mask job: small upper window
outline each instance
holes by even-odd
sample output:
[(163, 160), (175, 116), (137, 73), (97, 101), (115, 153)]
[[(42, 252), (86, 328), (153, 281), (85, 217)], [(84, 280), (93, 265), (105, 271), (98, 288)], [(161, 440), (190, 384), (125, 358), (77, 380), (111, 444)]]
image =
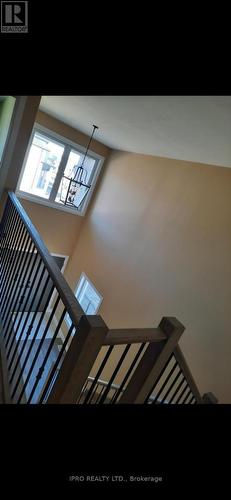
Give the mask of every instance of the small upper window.
[(78, 301), (86, 314), (91, 315), (95, 315), (98, 311), (103, 298), (102, 297), (91, 282), (84, 273), (82, 273), (75, 294)]
[[(84, 148), (75, 144), (40, 126), (36, 125), (34, 129), (18, 184), (17, 193), (23, 197), (44, 204), (76, 213), (76, 209), (62, 203), (68, 188), (68, 182), (64, 176), (74, 178), (77, 168), (81, 165), (84, 155)], [(88, 204), (101, 167), (103, 162), (103, 158), (93, 152), (89, 152), (85, 160), (84, 165), (85, 173), (84, 184), (92, 186), (89, 189), (82, 185), (76, 195), (77, 213), (84, 214)]]
[[(98, 311), (103, 299), (102, 295), (98, 292), (92, 283), (86, 275), (82, 273), (79, 281), (75, 291), (75, 295), (85, 314), (88, 315), (95, 315)], [(67, 312), (65, 318), (69, 326), (71, 325), (71, 320), (69, 315)]]

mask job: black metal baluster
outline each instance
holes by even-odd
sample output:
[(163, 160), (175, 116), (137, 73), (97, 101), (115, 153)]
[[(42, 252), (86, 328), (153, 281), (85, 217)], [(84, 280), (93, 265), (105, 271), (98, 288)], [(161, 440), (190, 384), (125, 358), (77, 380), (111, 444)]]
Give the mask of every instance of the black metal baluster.
[(1, 278), (0, 291), (2, 287), (4, 280), (3, 281), (4, 275), (5, 272), (6, 274), (6, 268), (2, 267), (6, 259), (7, 251), (10, 235), (10, 231), (12, 218), (14, 213), (14, 208), (9, 203), (9, 211), (5, 211), (4, 213), (5, 219), (1, 226), (1, 270), (2, 274)]
[(105, 391), (104, 391), (102, 396), (99, 402), (99, 404), (103, 404), (106, 399), (107, 396), (110, 391), (111, 387), (111, 385), (117, 374), (128, 352), (131, 346), (131, 344), (127, 344), (122, 355), (121, 356), (119, 361), (109, 381)]
[[(81, 390), (80, 399), (79, 398), (78, 402), (83, 398), (84, 394), (84, 392), (89, 390), (88, 387), (88, 385), (90, 389), (91, 386), (93, 381), (87, 379), (85, 383), (82, 392)], [(77, 402), (76, 404), (78, 404)]]
[[(13, 225), (14, 220), (16, 220), (18, 214), (17, 213), (14, 207), (12, 205), (9, 218), (9, 222), (6, 225), (5, 231), (4, 246), (3, 250), (1, 250), (1, 258), (2, 262), (6, 263), (9, 255), (9, 249), (10, 243), (12, 236), (14, 233), (14, 223)], [(5, 276), (8, 271), (8, 266), (4, 265)], [(2, 290), (5, 279), (4, 279), (0, 286), (0, 290)]]
[[(94, 389), (91, 394), (91, 398), (88, 400), (88, 404), (92, 404), (96, 393), (97, 393), (97, 390), (100, 384), (99, 383), (99, 379), (98, 379), (96, 384), (94, 385)], [(105, 387), (103, 384), (103, 389), (105, 389)], [(99, 398), (100, 397), (97, 397), (97, 401)], [(99, 392), (102, 393), (102, 391)]]
[(182, 400), (182, 404), (185, 404), (188, 398), (191, 393), (191, 390), (190, 387), (183, 401)]
[[(36, 289), (34, 293), (33, 299), (30, 305), (27, 316), (25, 319), (24, 323), (25, 325), (28, 321), (29, 318), (32, 323), (28, 326), (28, 330), (27, 330), (25, 339), (23, 343), (21, 351), (18, 354), (18, 358), (15, 365), (13, 372), (10, 379), (10, 383), (11, 383), (20, 360), (26, 344), (27, 342), (27, 338), (30, 334), (33, 327), (33, 322), (36, 317), (40, 305), (43, 297), (42, 294), (45, 292), (47, 284), (49, 280), (49, 275), (48, 275), (44, 286), (43, 287), (42, 293), (40, 293), (40, 298), (36, 307), (35, 311), (32, 311), (31, 312), (35, 299), (37, 298), (38, 292), (39, 289), (43, 278), (43, 274), (44, 270), (47, 272), (44, 266), (43, 266)], [(13, 355), (9, 364), (9, 369), (11, 369), (13, 361), (14, 358), (17, 350), (17, 344)], [(23, 327), (20, 334), (18, 341), (18, 344), (24, 332), (24, 327)], [(7, 358), (9, 358), (10, 350), (7, 353)], [(32, 312), (32, 318), (30, 319), (30, 314)]]
[(152, 404), (155, 404), (162, 392), (165, 387), (166, 386), (174, 371), (177, 366), (177, 362), (175, 362), (173, 366), (165, 380), (158, 392), (153, 401)]
[(4, 335), (5, 338), (6, 336), (6, 327), (5, 329), (6, 323), (8, 323), (11, 319), (11, 317), (14, 311), (12, 308), (18, 288), (20, 281), (20, 272), (18, 272), (22, 263), (22, 259), (19, 253), (15, 257), (16, 267), (16, 271), (9, 284), (7, 292), (2, 300), (2, 323)]
[(164, 403), (167, 397), (170, 393), (176, 382), (181, 374), (181, 373), (180, 369), (179, 372), (178, 372), (170, 386), (164, 396), (162, 397), (161, 404), (165, 404)]
[(179, 390), (182, 386), (184, 382), (185, 381), (184, 376), (183, 377), (176, 389), (174, 393), (169, 401), (169, 404), (172, 403), (172, 402), (179, 391)]
[[(57, 326), (48, 348), (42, 364), (40, 368), (37, 373), (35, 382), (34, 383), (32, 390), (28, 399), (27, 403), (28, 405), (31, 401), (35, 392), (37, 386), (41, 378), (50, 354), (53, 347), (56, 339), (59, 332), (65, 316), (66, 314), (66, 309), (64, 308), (63, 312), (60, 318)], [(24, 389), (22, 389), (22, 393), (24, 392), (26, 385), (25, 383), (24, 385)], [(22, 395), (21, 395), (18, 401), (18, 403), (20, 402)]]
[[(106, 388), (104, 387), (106, 386), (102, 385), (101, 389), (98, 395), (97, 399), (96, 399), (94, 404), (98, 404), (98, 402), (100, 399), (104, 389)], [(100, 384), (97, 384), (97, 389), (99, 385)]]
[[(53, 374), (53, 377), (51, 381), (49, 389), (46, 395), (46, 397), (47, 399), (49, 395), (53, 385), (56, 379), (57, 375), (57, 374), (59, 370), (57, 370), (57, 372)], [(53, 369), (53, 367), (51, 367), (50, 372), (50, 374)], [(40, 404), (40, 403), (38, 400), (36, 404)], [(48, 375), (49, 377), (49, 374)]]
[(87, 388), (88, 383), (90, 383), (90, 382), (87, 378), (86, 381), (84, 385), (77, 401), (76, 400), (76, 404), (80, 404), (80, 402), (84, 395), (84, 393)]
[[(9, 311), (11, 311), (11, 307), (14, 301), (16, 292), (17, 292), (17, 288), (20, 281), (20, 271), (22, 267), (22, 263), (24, 254), (17, 251), (16, 252), (13, 256), (14, 258), (14, 268), (12, 272), (12, 276), (10, 277), (9, 278), (8, 288), (2, 301), (2, 315), (3, 329), (5, 333), (5, 326), (6, 322), (9, 318)], [(30, 237), (28, 237), (26, 231), (25, 233), (24, 240)]]
[(138, 360), (146, 345), (146, 343), (142, 343), (139, 349), (126, 374), (119, 388), (115, 393), (111, 401), (111, 404), (114, 404), (117, 400), (123, 389), (126, 383), (136, 364)]
[[(40, 329), (42, 323), (53, 292), (54, 290), (54, 286), (52, 286), (52, 287), (47, 298), (44, 308), (41, 314), (37, 325), (32, 338), (30, 342), (30, 345), (26, 354), (25, 358), (21, 367), (21, 371), (19, 375), (19, 379), (23, 376), (24, 370), (26, 366), (31, 352)], [(28, 343), (28, 338), (24, 339), (24, 344), (22, 348), (21, 354), (26, 345), (27, 341)], [(48, 275), (48, 283), (50, 278)]]
[(91, 388), (89, 390), (83, 403), (83, 404), (87, 404), (93, 391), (98, 379), (104, 368), (109, 358), (114, 347), (113, 345), (109, 347), (108, 347), (107, 351), (101, 364), (98, 370), (93, 383), (92, 384)]
[(23, 225), (21, 225), (21, 229), (18, 240), (16, 242), (14, 248), (10, 249), (11, 255), (10, 261), (11, 263), (9, 266), (10, 271), (8, 275), (7, 276), (6, 284), (4, 289), (2, 293), (2, 305), (3, 303), (2, 312), (2, 318), (4, 318), (8, 301), (10, 297), (15, 286), (15, 283), (17, 279), (17, 271), (19, 266), (20, 260), (21, 254), (20, 256), (19, 248), (21, 241), (25, 242), (28, 233)]
[[(13, 372), (10, 379), (10, 383), (12, 382), (14, 375), (15, 372), (23, 353), (27, 344), (29, 335), (31, 334), (33, 328), (33, 324), (38, 312), (39, 312), (39, 308), (43, 298), (43, 296), (45, 292), (50, 279), (50, 276), (48, 275), (44, 285), (41, 294), (40, 292), (40, 297), (37, 305), (35, 311), (33, 311), (32, 316), (31, 323), (28, 328), (25, 339), (24, 338), (23, 344), (18, 356), (18, 359), (15, 365)], [(36, 289), (36, 290), (40, 288), (41, 280), (42, 282), (42, 276), (41, 278)], [(11, 368), (13, 361), (13, 356), (12, 358), (9, 365), (9, 369)], [(8, 353), (6, 357), (9, 357)]]
[(22, 234), (26, 231), (21, 220), (19, 218), (19, 223), (16, 229), (12, 229), (13, 233), (12, 242), (8, 245), (10, 245), (8, 249), (8, 256), (6, 262), (6, 268), (7, 272), (6, 273), (4, 286), (2, 287), (1, 294), (1, 300), (3, 305), (4, 305), (6, 300), (7, 300), (9, 287), (11, 286), (13, 270), (14, 270), (16, 258), (15, 260), (14, 255), (16, 250), (17, 252), (17, 246), (21, 245), (20, 244), (21, 233)]
[[(31, 246), (29, 250), (28, 257), (29, 255), (29, 261), (25, 267), (21, 282), (18, 287), (18, 292), (15, 297), (15, 302), (13, 306), (13, 307), (15, 314), (15, 315), (12, 321), (10, 316), (8, 322), (4, 329), (4, 335), (8, 340), (8, 336), (11, 337), (12, 333), (14, 331), (15, 324), (17, 324), (17, 320), (19, 313), (20, 312), (21, 312), (21, 319), (23, 315), (24, 314), (20, 310), (20, 307), (22, 303), (24, 298), (25, 298), (26, 290), (28, 287), (30, 289), (30, 280), (32, 273), (32, 268), (27, 278), (27, 282), (23, 285), (25, 279), (33, 258), (35, 262), (37, 260), (36, 259), (34, 251), (35, 247), (33, 243), (34, 242), (31, 242)], [(24, 288), (24, 292), (19, 301), (19, 296), (21, 292), (22, 288)], [(30, 294), (30, 290), (29, 290), (27, 296), (27, 300)], [(18, 305), (18, 310), (14, 310), (17, 308), (17, 303)], [(26, 304), (24, 304), (25, 309), (26, 308)], [(10, 331), (9, 329), (10, 326)], [(16, 334), (15, 337), (16, 339)], [(8, 341), (7, 344), (8, 346)]]
[[(19, 305), (19, 309), (17, 313), (17, 317), (19, 313), (20, 312), (22, 313), (21, 314), (17, 324), (15, 325), (14, 323), (12, 330), (10, 331), (8, 336), (6, 340), (6, 347), (7, 347), (11, 337), (14, 334), (11, 344), (7, 353), (8, 357), (9, 357), (15, 339), (20, 331), (18, 341), (19, 343), (24, 332), (25, 327), (29, 317), (27, 313), (25, 317), (25, 319), (24, 316), (25, 312), (30, 312), (31, 309), (29, 307), (29, 311), (26, 311), (26, 310), (31, 293), (31, 288), (32, 290), (34, 285), (36, 281), (42, 262), (38, 253), (37, 253), (34, 259), (30, 273), (28, 278), (30, 282), (33, 275), (33, 272), (37, 262), (39, 256), (40, 261), (35, 274), (34, 279), (28, 291), (26, 299), (22, 311), (20, 311), (20, 308), (20, 303)], [(21, 333), (20, 330), (20, 326), (23, 320), (23, 318), (24, 318), (24, 323), (21, 329)], [(15, 320), (16, 322), (16, 317)]]
[[(10, 210), (10, 205), (9, 198), (7, 198), (4, 210), (1, 221), (0, 222), (0, 240), (3, 241), (6, 236), (7, 226), (9, 222)], [(0, 245), (0, 246), (2, 250), (2, 245)]]
[[(60, 301), (60, 297), (58, 297), (53, 308), (48, 321), (46, 325), (45, 329), (41, 338), (39, 344), (32, 362), (29, 370), (24, 384), (25, 386), (26, 387), (29, 380), (38, 356), (45, 338), (49, 329), (59, 302)], [(20, 380), (20, 379), (23, 374), (24, 366), (22, 366), (22, 369), (17, 380), (11, 396), (13, 398), (17, 390)], [(20, 396), (20, 401), (23, 394), (23, 390)]]
[(23, 223), (20, 219), (19, 214), (18, 216), (17, 211), (14, 215), (12, 225), (10, 232), (6, 249), (5, 258), (5, 271), (6, 269), (4, 287), (2, 284), (1, 289), (1, 297), (4, 297), (7, 286), (9, 282), (9, 276), (11, 272), (13, 264), (14, 264), (13, 253), (15, 249), (19, 243), (19, 239), (20, 235), (24, 228)]
[[(26, 310), (31, 293), (30, 289), (29, 289), (26, 300), (24, 304), (24, 307), (21, 313), (20, 319), (15, 329), (14, 331), (13, 329), (14, 337), (8, 350), (7, 353), (8, 358), (9, 356), (14, 342), (14, 338), (16, 338), (22, 321), (23, 321), (23, 317), (25, 312), (28, 313), (25, 317), (24, 321), (19, 337), (18, 342), (20, 341), (29, 318), (29, 315), (31, 311), (34, 301), (36, 297), (36, 293), (37, 289), (36, 289), (29, 307), (29, 309), (27, 312)], [(33, 273), (35, 265), (36, 265), (38, 257), (39, 255), (40, 260), (38, 261), (38, 265), (31, 285), (31, 289), (33, 289), (33, 287), (36, 282), (41, 267), (43, 263), (42, 259), (40, 258), (39, 254), (37, 254), (34, 261), (32, 268), (32, 273)], [(10, 339), (12, 335), (10, 333), (6, 339), (6, 347), (8, 346)], [(32, 275), (33, 274), (30, 274), (30, 279)], [(40, 272), (43, 272), (43, 268), (42, 271)], [(40, 278), (38, 279), (41, 279), (41, 275)]]
[(72, 324), (68, 331), (64, 341), (61, 349), (53, 366), (52, 370), (46, 383), (39, 401), (39, 405), (40, 403), (41, 405), (44, 400), (50, 387), (53, 377), (57, 369), (65, 351), (65, 349), (70, 338), (72, 334), (74, 329), (74, 325)]
[[(5, 243), (5, 248), (3, 252), (1, 252), (1, 272), (0, 295), (0, 302), (1, 318), (2, 316), (2, 311), (4, 307), (6, 298), (5, 295), (5, 290), (7, 290), (7, 286), (9, 286), (8, 277), (10, 271), (9, 269), (9, 265), (11, 265), (12, 259), (12, 251), (10, 247), (11, 238), (14, 231), (14, 227), (10, 227), (9, 232), (6, 237)], [(17, 215), (17, 212), (12, 210), (12, 220), (16, 219)]]
[[(14, 271), (16, 272), (14, 281), (12, 279), (12, 286), (9, 292), (9, 300), (6, 306), (5, 311), (2, 316), (3, 328), (4, 332), (7, 332), (8, 326), (11, 320), (11, 316), (15, 309), (17, 303), (16, 298), (18, 297), (23, 286), (24, 277), (26, 276), (26, 271), (25, 267), (27, 256), (27, 252), (22, 252), (19, 256), (17, 269)], [(26, 242), (31, 242), (30, 247), (34, 244), (32, 243), (29, 235), (26, 236)]]
[(152, 388), (149, 392), (144, 402), (144, 404), (150, 403), (149, 402), (150, 396), (152, 395), (153, 391), (159, 382), (166, 369), (168, 365), (172, 359), (173, 358), (173, 354), (171, 354), (166, 363), (162, 369), (157, 379), (152, 387)]
[(186, 384), (183, 388), (183, 389), (180, 394), (175, 403), (176, 404), (181, 404), (180, 401), (186, 390), (187, 390), (188, 386), (186, 379), (184, 379), (184, 382), (186, 382)]
[[(95, 389), (89, 402), (89, 404), (95, 404), (94, 398), (97, 393), (99, 387), (99, 383), (97, 383), (95, 387)], [(101, 391), (100, 391), (101, 393), (103, 392)]]
[(190, 399), (188, 403), (189, 404), (191, 404), (194, 399), (195, 399), (194, 396), (194, 394)]

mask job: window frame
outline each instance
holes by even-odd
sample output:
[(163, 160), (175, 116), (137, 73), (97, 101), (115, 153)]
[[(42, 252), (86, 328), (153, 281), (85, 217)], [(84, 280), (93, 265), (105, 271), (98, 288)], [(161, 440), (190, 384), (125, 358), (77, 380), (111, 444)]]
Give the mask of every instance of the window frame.
[[(83, 154), (85, 153), (86, 147), (74, 142), (44, 126), (36, 122), (35, 123), (30, 138), (16, 188), (16, 195), (20, 198), (52, 208), (80, 216), (85, 216), (89, 204), (105, 159), (106, 158), (91, 150), (88, 151), (88, 156), (97, 161), (92, 183), (83, 204), (82, 209), (78, 210), (69, 206), (65, 206), (64, 204), (56, 202), (55, 199), (61, 179), (63, 175), (69, 155), (72, 149)], [(45, 135), (50, 139), (57, 142), (62, 146), (64, 146), (64, 150), (51, 192), (53, 195), (52, 199), (45, 198), (20, 190), (20, 187), (33, 140), (34, 135), (36, 131)], [(54, 186), (57, 185), (57, 191), (54, 197)], [(63, 161), (63, 156), (66, 157), (66, 162)]]
[[(82, 272), (76, 286), (74, 290), (74, 294), (77, 301), (78, 301), (77, 296), (77, 291), (79, 286), (80, 286), (82, 279), (83, 279), (88, 282), (100, 299), (99, 304), (94, 314), (95, 315), (97, 315), (100, 307), (102, 303), (103, 299), (103, 297), (100, 293), (96, 288), (92, 282), (84, 272)], [(65, 316), (65, 320), (68, 327), (69, 329), (71, 325), (71, 320), (68, 314), (68, 312)], [(83, 284), (81, 288), (83, 287), (84, 283)], [(79, 303), (81, 307), (82, 307), (80, 303)], [(86, 314), (85, 311), (84, 314)], [(81, 294), (81, 289), (80, 292)]]
[(103, 298), (103, 297), (100, 293), (96, 288), (95, 286), (84, 272), (82, 272), (78, 281), (77, 285), (76, 285), (74, 294), (77, 300), (78, 300), (77, 295), (77, 290), (80, 285), (82, 280), (84, 280), (84, 281), (81, 288), (79, 293), (83, 292), (82, 291), (82, 289), (86, 282), (90, 285), (93, 290), (97, 295), (99, 298), (100, 299), (99, 304), (94, 314), (95, 315), (97, 314), (102, 302)]

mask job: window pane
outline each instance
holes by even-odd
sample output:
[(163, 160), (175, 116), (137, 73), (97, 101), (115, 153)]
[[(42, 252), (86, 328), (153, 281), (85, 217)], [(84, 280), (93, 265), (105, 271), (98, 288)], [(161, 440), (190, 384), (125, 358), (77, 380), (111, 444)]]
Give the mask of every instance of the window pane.
[(87, 282), (87, 285), (83, 294), (81, 294), (81, 296), (79, 300), (83, 309), (84, 309), (90, 306), (89, 305), (90, 303), (92, 307), (95, 311), (98, 307), (100, 302), (100, 298), (96, 291), (93, 289), (89, 282)]
[[(81, 164), (82, 158), (83, 155), (72, 150), (69, 155), (67, 163), (65, 168), (64, 175), (69, 178), (73, 178), (75, 174), (77, 167)], [(69, 183), (67, 179), (62, 179), (61, 181), (55, 201), (61, 203), (60, 199), (61, 195), (61, 191), (62, 193), (62, 199), (66, 198), (67, 191), (69, 184)]]
[(93, 304), (89, 302), (85, 310), (85, 313), (88, 315), (94, 315), (95, 313), (95, 308)]
[[(95, 289), (88, 280), (84, 276), (81, 280), (76, 292), (76, 297), (80, 304), (86, 314), (94, 314), (96, 313), (98, 309), (102, 299)], [(84, 285), (81, 283), (84, 278)]]
[[(81, 153), (74, 150), (72, 150), (69, 155), (69, 156), (64, 173), (64, 175), (70, 179), (80, 180), (87, 185), (91, 185), (95, 169), (96, 164), (96, 160), (92, 158), (87, 156), (84, 162), (82, 175), (78, 177), (78, 167), (82, 166), (82, 163), (85, 155)], [(85, 197), (88, 191), (88, 188), (74, 184), (71, 187), (76, 188), (77, 186), (77, 191), (74, 198), (74, 202), (76, 206), (79, 206), (82, 201)], [(60, 199), (62, 195), (62, 200), (65, 200), (67, 192), (69, 185), (69, 180), (64, 178), (61, 181), (55, 201), (61, 203)]]
[[(102, 297), (91, 283), (84, 274), (82, 274), (76, 290), (75, 295), (85, 314), (92, 315), (96, 314), (102, 301)], [(71, 321), (70, 317), (67, 312), (65, 318), (69, 326), (71, 325)]]
[(27, 160), (22, 180), (20, 186), (20, 190), (48, 199), (55, 180), (64, 149), (64, 147), (56, 142), (51, 140), (46, 136), (37, 132), (35, 132), (29, 154)]
[(76, 297), (86, 314), (95, 314), (102, 300), (102, 298), (100, 295), (90, 282), (85, 276), (82, 276), (76, 291)]

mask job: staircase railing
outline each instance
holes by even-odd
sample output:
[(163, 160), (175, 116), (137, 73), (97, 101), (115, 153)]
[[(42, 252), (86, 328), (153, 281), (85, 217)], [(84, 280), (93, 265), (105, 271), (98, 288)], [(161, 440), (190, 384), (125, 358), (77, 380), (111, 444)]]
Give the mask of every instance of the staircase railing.
[[(3, 378), (7, 383), (4, 384), (5, 396), (7, 403), (43, 403), (46, 399), (54, 380), (57, 366), (62, 366), (63, 360), (67, 354), (73, 353), (77, 367), (84, 361), (84, 365), (78, 373), (78, 383), (84, 382), (99, 351), (108, 329), (100, 316), (91, 317), (85, 316), (82, 309), (38, 233), (14, 193), (9, 193), (1, 222), (1, 237), (0, 260), (1, 266), (0, 305), (2, 330), (1, 345), (2, 368), (4, 373)], [(57, 340), (65, 335), (65, 341), (56, 357), (55, 364), (51, 360)], [(66, 323), (67, 314), (71, 320), (71, 326)], [(71, 350), (65, 351), (71, 344)], [(54, 367), (49, 370), (52, 362)]]
[(109, 330), (100, 316), (86, 316), (38, 233), (14, 193), (9, 193), (0, 226), (0, 264), (1, 280), (0, 289), (1, 355), (5, 403), (50, 403), (113, 403), (203, 403), (202, 399), (184, 358), (178, 346), (178, 342), (184, 330), (184, 326), (175, 318), (163, 317), (158, 328)]
[[(97, 363), (97, 370), (93, 368), (92, 376), (88, 377), (80, 395), (78, 402), (84, 404), (95, 403), (99, 404), (106, 403), (134, 403), (157, 404), (165, 403), (180, 404), (189, 404), (202, 403), (202, 399), (181, 351), (177, 343), (184, 330), (183, 325), (174, 318), (163, 318), (158, 328), (154, 329), (141, 329), (109, 330), (103, 345), (108, 348), (103, 353), (99, 353), (100, 362)], [(123, 347), (118, 353), (114, 353), (118, 346)], [(123, 374), (119, 373), (124, 364)], [(102, 375), (106, 372), (106, 377)]]

